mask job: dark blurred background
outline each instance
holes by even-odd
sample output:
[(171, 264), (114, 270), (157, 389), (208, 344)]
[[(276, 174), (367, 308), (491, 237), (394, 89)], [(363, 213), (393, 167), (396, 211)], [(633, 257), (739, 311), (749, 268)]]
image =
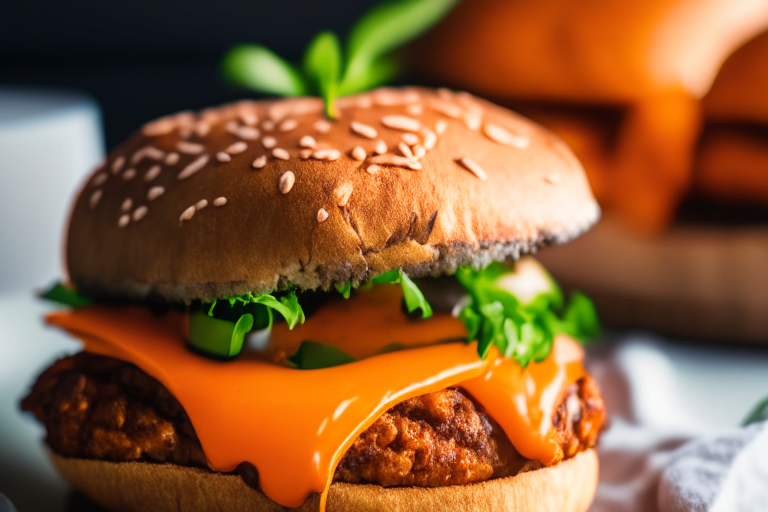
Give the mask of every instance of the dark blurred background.
[(331, 29), (343, 36), (352, 24), (375, 0), (338, 0), (334, 1), (284, 0), (267, 2), (234, 0), (136, 0), (129, 2), (94, 0), (26, 0), (21, 2), (3, 2), (0, 13), (0, 84), (14, 86), (35, 86), (77, 89), (91, 94), (102, 107), (107, 149), (111, 149), (146, 121), (174, 111), (198, 108), (254, 95), (223, 82), (218, 70), (219, 60), (229, 47), (239, 42), (258, 42), (296, 63), (310, 38), (321, 29)]

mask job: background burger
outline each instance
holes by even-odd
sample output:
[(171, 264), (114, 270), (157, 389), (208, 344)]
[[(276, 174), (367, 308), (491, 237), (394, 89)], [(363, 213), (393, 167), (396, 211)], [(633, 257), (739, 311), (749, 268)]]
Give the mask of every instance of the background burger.
[(83, 185), (72, 211), (66, 245), (68, 284), (55, 287), (47, 295), (72, 307), (49, 314), (47, 321), (84, 341), (84, 352), (60, 360), (41, 375), (22, 405), (45, 424), (52, 462), (71, 484), (110, 510), (279, 510), (283, 507), (336, 510), (586, 510), (594, 494), (598, 469), (593, 447), (606, 418), (599, 392), (582, 366), (582, 349), (573, 339), (594, 336), (598, 328), (590, 301), (577, 293), (567, 303), (549, 275), (532, 258), (511, 262), (543, 244), (566, 241), (592, 226), (600, 214), (578, 161), (561, 141), (531, 121), (465, 93), (408, 88), (381, 89), (336, 100), (333, 120), (319, 98), (239, 103), (195, 113), (186, 112), (154, 121), (116, 149)]

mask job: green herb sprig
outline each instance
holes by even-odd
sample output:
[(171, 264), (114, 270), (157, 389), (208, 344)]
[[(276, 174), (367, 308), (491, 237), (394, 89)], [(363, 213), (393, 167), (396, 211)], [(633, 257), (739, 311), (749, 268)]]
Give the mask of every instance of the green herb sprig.
[(59, 282), (57, 282), (44, 292), (40, 294), (40, 298), (67, 306), (74, 307), (80, 307), (89, 305), (93, 303), (92, 300), (80, 294), (74, 289)]
[(422, 313), (422, 318), (428, 318), (432, 316), (433, 312), (431, 307), (418, 287), (401, 269), (395, 269), (375, 277), (371, 281), (372, 284), (379, 284), (383, 283), (398, 284), (402, 287), (405, 304), (409, 313), (413, 313), (416, 309), (420, 309)]
[(757, 422), (764, 421), (768, 419), (768, 396), (764, 398), (757, 404), (754, 407), (743, 421), (741, 426), (745, 427)]
[(367, 90), (387, 82), (401, 71), (401, 61), (393, 52), (399, 47), (418, 36), (432, 26), (451, 10), (458, 0), (388, 0), (372, 8), (352, 27), (344, 50), (336, 33), (324, 30), (313, 38), (306, 49), (301, 66), (294, 66), (262, 45), (252, 44), (241, 44), (230, 49), (223, 59), (223, 70), (226, 77), (233, 82), (261, 93), (289, 96), (320, 95), (325, 102), (327, 114), (332, 118), (337, 117), (333, 101), (338, 97)]
[[(243, 295), (226, 298), (231, 308), (239, 302), (246, 310), (248, 305), (258, 305), (262, 306), (267, 319), (267, 325), (257, 324), (258, 329), (268, 328), (272, 326), (273, 322), (273, 310), (281, 314), (288, 324), (289, 329), (293, 329), (297, 324), (303, 324), (305, 320), (305, 315), (299, 303), (295, 289), (291, 288), (283, 295), (277, 298), (271, 293), (256, 294), (248, 293)], [(218, 300), (214, 300), (208, 307), (208, 316), (213, 317)], [(262, 317), (265, 315), (258, 315)]]
[(502, 263), (494, 263), (479, 271), (466, 267), (459, 269), (456, 276), (469, 295), (469, 302), (458, 315), (465, 323), (471, 340), (477, 340), (479, 356), (485, 358), (491, 346), (496, 346), (503, 356), (514, 358), (523, 368), (532, 361), (541, 361), (549, 355), (556, 334), (566, 333), (583, 342), (600, 335), (600, 326), (594, 304), (584, 295), (576, 292), (572, 295), (568, 305), (564, 304), (562, 292), (550, 276), (550, 290), (537, 295), (531, 302), (523, 304), (513, 293), (498, 286), (498, 279), (513, 270)]

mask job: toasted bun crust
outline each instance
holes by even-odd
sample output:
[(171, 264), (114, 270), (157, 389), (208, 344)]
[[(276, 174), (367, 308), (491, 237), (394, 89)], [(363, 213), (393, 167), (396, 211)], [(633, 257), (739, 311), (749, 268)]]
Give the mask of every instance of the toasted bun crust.
[[(554, 466), (520, 474), (516, 476), (467, 485), (426, 488), (384, 488), (380, 486), (334, 483), (330, 488), (326, 511), (331, 512), (438, 512), (443, 511), (486, 512), (585, 512), (590, 505), (597, 485), (598, 463), (595, 450), (589, 450)], [(139, 462), (111, 462), (67, 458), (51, 453), (52, 462), (67, 481), (94, 501), (111, 511), (129, 512), (151, 510), (158, 512), (256, 511), (266, 512), (287, 510), (257, 491), (247, 486), (238, 475), (222, 474), (168, 464), (155, 464)], [(312, 495), (296, 512), (319, 510), (320, 495)]]
[[(588, 229), (600, 215), (580, 164), (563, 142), (543, 128), (507, 110), (464, 93), (412, 88), (378, 90), (338, 100), (338, 121), (327, 122), (320, 99), (298, 98), (268, 102), (243, 102), (194, 114), (184, 113), (155, 121), (117, 148), (89, 178), (73, 208), (66, 251), (70, 278), (86, 295), (185, 302), (270, 291), (290, 282), (302, 289), (329, 288), (333, 283), (357, 282), (398, 267), (414, 276), (437, 275), (467, 264), (482, 265), (533, 251), (539, 244), (565, 241)], [(386, 154), (376, 155), (376, 146), (386, 145)], [(412, 159), (401, 155), (416, 152)]]

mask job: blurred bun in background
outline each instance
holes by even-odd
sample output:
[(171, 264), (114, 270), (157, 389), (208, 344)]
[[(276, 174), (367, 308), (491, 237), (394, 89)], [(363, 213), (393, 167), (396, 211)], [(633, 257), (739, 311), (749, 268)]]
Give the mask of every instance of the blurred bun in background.
[(706, 121), (697, 159), (695, 176), (697, 189), (702, 195), (715, 200), (768, 205), (768, 31), (753, 39), (735, 52), (724, 64), (703, 104)]
[(673, 335), (756, 342), (768, 342), (768, 290), (763, 285), (768, 279), (765, 262), (768, 258), (768, 32), (768, 0), (675, 0), (642, 2), (553, 0), (475, 0), (462, 3), (413, 50), (414, 68), (432, 80), (481, 94), (531, 117), (560, 135), (582, 161), (605, 215), (598, 227), (575, 243), (545, 251), (540, 258), (560, 281), (591, 294), (608, 325), (649, 328)]
[[(608, 212), (615, 211), (636, 228), (646, 232), (656, 232), (671, 223), (676, 207), (690, 187), (694, 150), (701, 126), (700, 99), (707, 93), (722, 62), (735, 49), (768, 25), (768, 2), (761, 0), (675, 0), (638, 2), (554, 0), (475, 0), (460, 4), (417, 50), (416, 62), (430, 78), (473, 91), (519, 109), (546, 124), (570, 142), (587, 169), (596, 195)], [(594, 106), (615, 110), (612, 120)], [(578, 112), (564, 107), (582, 107)]]

